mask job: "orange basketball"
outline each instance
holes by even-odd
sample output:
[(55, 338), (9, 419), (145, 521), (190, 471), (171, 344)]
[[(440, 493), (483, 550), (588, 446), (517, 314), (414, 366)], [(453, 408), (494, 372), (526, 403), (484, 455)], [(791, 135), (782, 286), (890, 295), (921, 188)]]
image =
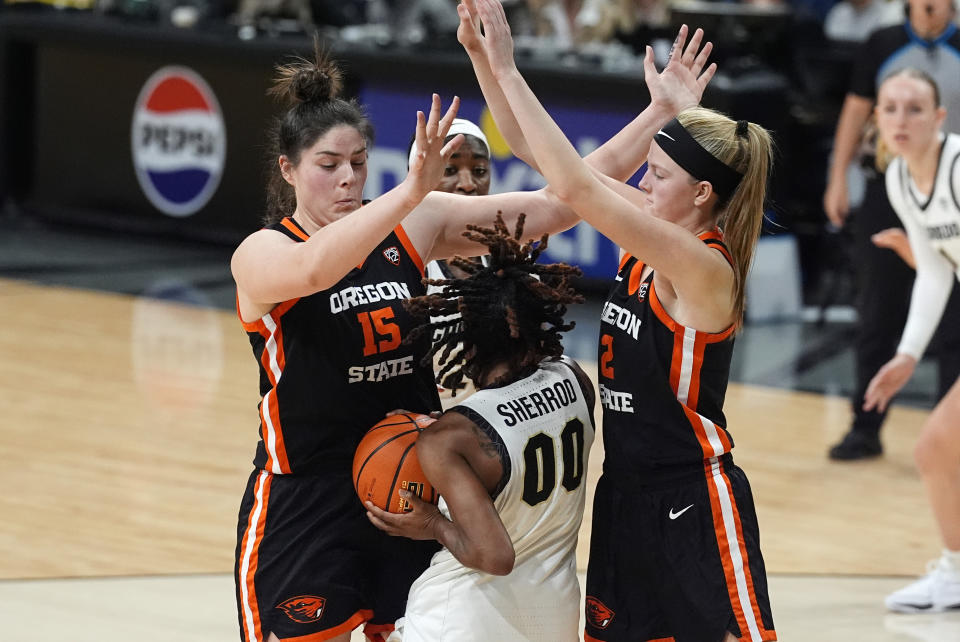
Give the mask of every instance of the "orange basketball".
[(392, 513), (401, 513), (411, 510), (408, 504), (399, 494), (399, 490), (406, 489), (414, 492), (425, 501), (436, 503), (440, 497), (425, 476), (416, 455), (415, 442), (423, 428), (436, 421), (429, 416), (413, 413), (405, 413), (387, 417), (376, 424), (367, 432), (356, 449), (353, 464), (353, 480), (356, 491), (362, 502), (369, 500), (377, 506)]

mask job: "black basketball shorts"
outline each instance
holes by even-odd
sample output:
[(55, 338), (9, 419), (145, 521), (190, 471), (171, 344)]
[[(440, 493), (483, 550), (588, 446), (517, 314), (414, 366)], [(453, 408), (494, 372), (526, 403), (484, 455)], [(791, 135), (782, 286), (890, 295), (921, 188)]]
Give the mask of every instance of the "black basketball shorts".
[(239, 513), (235, 576), (241, 639), (245, 642), (264, 642), (272, 631), (281, 641), (294, 638), (299, 642), (318, 642), (352, 630), (366, 621), (365, 634), (373, 640), (384, 638), (403, 614), (410, 585), (426, 568), (440, 544), (388, 536), (371, 525), (353, 488), (348, 465), (342, 475), (284, 475), (255, 470), (250, 476)]
[(668, 481), (642, 482), (625, 475), (604, 473), (596, 488), (586, 588), (586, 641), (623, 642), (667, 641), (674, 642), (721, 642), (728, 631), (746, 642), (776, 641), (769, 601), (765, 571), (760, 549), (757, 521), (749, 483), (743, 472), (727, 457), (705, 461), (702, 469), (694, 467)]

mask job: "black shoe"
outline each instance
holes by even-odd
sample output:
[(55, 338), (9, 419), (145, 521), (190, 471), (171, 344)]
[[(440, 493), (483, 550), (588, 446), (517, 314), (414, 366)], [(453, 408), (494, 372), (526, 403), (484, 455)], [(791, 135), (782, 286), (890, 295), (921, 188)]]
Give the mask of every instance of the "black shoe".
[(829, 459), (846, 461), (872, 458), (882, 455), (883, 450), (878, 436), (866, 434), (862, 432), (850, 430), (839, 443), (829, 449)]

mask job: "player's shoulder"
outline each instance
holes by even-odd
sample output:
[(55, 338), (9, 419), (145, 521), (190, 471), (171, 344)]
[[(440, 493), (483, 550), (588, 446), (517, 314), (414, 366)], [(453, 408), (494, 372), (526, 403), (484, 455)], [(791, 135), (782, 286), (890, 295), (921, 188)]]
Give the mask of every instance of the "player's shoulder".
[(572, 370), (584, 394), (585, 401), (592, 413), (596, 395), (593, 382), (577, 361), (567, 355), (563, 355), (557, 360), (564, 364)]

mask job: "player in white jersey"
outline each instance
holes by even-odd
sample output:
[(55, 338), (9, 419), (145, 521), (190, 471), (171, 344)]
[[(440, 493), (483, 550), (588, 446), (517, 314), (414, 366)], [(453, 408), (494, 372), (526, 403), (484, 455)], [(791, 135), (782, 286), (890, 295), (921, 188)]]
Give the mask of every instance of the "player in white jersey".
[[(947, 111), (940, 104), (938, 85), (924, 72), (908, 69), (891, 74), (881, 85), (875, 112), (882, 143), (896, 156), (886, 170), (886, 187), (889, 199), (906, 230), (917, 271), (907, 321), (896, 355), (877, 372), (867, 388), (864, 407), (883, 409), (909, 379), (940, 320), (955, 276), (960, 278), (960, 136), (940, 132)], [(926, 576), (885, 598), (887, 607), (895, 611), (934, 612), (960, 608), (960, 425), (960, 379), (929, 415), (915, 449), (915, 459), (924, 480), (945, 548)]]
[[(463, 317), (444, 345), (464, 344), (457, 365), (442, 382), (451, 388), (462, 375), (472, 378), (479, 390), (426, 429), (417, 440), (417, 454), (426, 475), (442, 496), (437, 508), (404, 494), (414, 507), (410, 514), (392, 515), (367, 504), (371, 522), (392, 535), (439, 540), (445, 546), (410, 589), (405, 616), (389, 640), (408, 642), (541, 640), (555, 642), (578, 641), (580, 591), (576, 568), (576, 543), (584, 509), (587, 459), (594, 436), (592, 383), (573, 361), (561, 356), (560, 333), (573, 327), (562, 322), (566, 303), (582, 300), (566, 283), (575, 267), (534, 263), (547, 242), (520, 244), (522, 222), (511, 236), (499, 215), (494, 229), (474, 228), (467, 234), (490, 249), (490, 266), (466, 265), (470, 277), (451, 282), (443, 293), (411, 299), (411, 311), (438, 314), (457, 306)], [(421, 328), (432, 332), (434, 322)]]

